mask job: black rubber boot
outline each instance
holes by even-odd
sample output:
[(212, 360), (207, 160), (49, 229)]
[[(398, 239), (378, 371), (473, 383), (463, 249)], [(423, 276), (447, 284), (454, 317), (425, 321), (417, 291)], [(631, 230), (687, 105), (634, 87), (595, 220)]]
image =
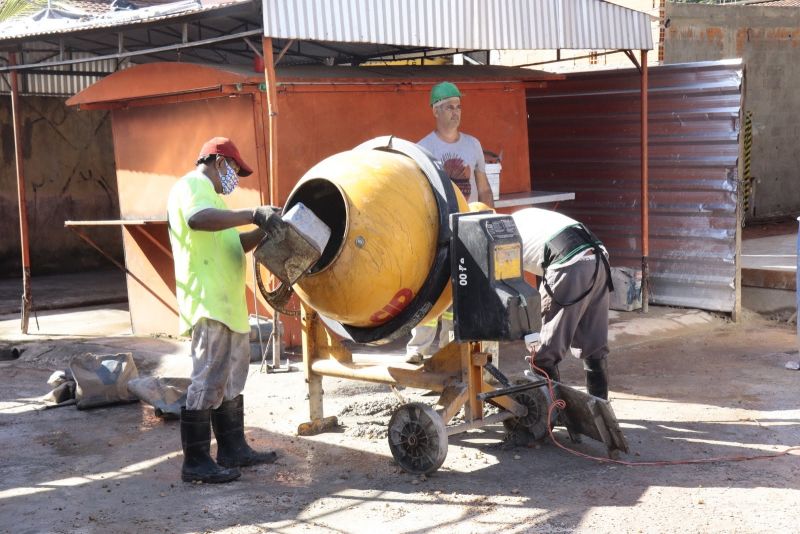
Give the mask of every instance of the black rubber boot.
[(608, 401), (608, 390), (607, 361), (606, 357), (599, 359), (589, 359), (582, 361), (586, 375), (586, 389), (589, 394)]
[(211, 417), (212, 425), (217, 441), (217, 461), (221, 466), (230, 467), (237, 467), (268, 463), (273, 463), (277, 458), (277, 454), (273, 451), (258, 452), (254, 450), (247, 444), (244, 433), (243, 418), (244, 414), (243, 403), (243, 396), (240, 395), (229, 401), (223, 401), (219, 408), (213, 410)]
[(181, 439), (184, 457), (181, 475), (183, 481), (188, 482), (221, 483), (228, 482), (240, 477), (241, 473), (236, 468), (232, 469), (221, 467), (214, 462), (210, 455), (210, 436), (211, 432), (210, 423), (211, 410), (191, 410), (181, 409)]

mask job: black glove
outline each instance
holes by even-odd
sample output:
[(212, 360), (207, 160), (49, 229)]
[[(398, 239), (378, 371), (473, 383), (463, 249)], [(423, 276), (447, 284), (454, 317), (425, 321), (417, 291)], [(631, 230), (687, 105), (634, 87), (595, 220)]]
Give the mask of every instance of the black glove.
[(253, 223), (257, 225), (262, 229), (266, 229), (267, 222), (272, 216), (281, 212), (282, 208), (268, 205), (258, 207), (253, 210)]

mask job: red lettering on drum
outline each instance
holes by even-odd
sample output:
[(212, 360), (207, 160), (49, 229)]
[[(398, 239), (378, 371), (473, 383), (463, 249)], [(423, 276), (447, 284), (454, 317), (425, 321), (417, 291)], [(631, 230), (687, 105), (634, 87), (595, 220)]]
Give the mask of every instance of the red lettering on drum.
[(370, 317), (371, 322), (380, 324), (398, 315), (409, 304), (413, 297), (412, 291), (408, 288), (401, 288), (394, 296), (387, 305)]

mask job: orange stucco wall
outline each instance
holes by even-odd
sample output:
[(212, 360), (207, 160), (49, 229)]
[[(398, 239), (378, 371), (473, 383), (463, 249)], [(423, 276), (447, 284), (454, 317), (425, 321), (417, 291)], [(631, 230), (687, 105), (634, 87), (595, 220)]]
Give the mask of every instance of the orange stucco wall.
[[(258, 160), (254, 116), (254, 98), (251, 94), (237, 96), (114, 110), (112, 118), (121, 216), (124, 220), (146, 219), (165, 220), (167, 196), (172, 185), (183, 175), (194, 168), (200, 147), (209, 138), (220, 135), (234, 139), (243, 157), (255, 170)], [(126, 265), (131, 274), (127, 280), (129, 303), (134, 332), (138, 334), (159, 333), (177, 333), (174, 267), (171, 258), (140, 233), (145, 231), (169, 249), (166, 225), (129, 226), (124, 233)], [(241, 179), (239, 188), (224, 200), (230, 208), (254, 207), (261, 203), (261, 182), (266, 180), (262, 173), (256, 172), (251, 176)], [(248, 267), (248, 281), (253, 278)]]
[[(231, 208), (252, 207), (270, 201), (270, 180), (268, 174), (266, 94), (257, 92), (198, 99), (169, 97), (113, 110), (113, 129), (121, 219), (165, 219), (167, 193), (176, 180), (193, 168), (199, 148), (206, 139), (218, 135), (231, 137), (256, 173), (240, 181), (240, 188), (225, 200)], [(282, 204), (304, 172), (322, 159), (380, 135), (396, 135), (416, 142), (435, 127), (428, 100), (431, 84), (386, 84), (377, 86), (355, 83), (334, 85), (316, 84), (282, 84), (278, 99), (278, 155), (279, 167), (275, 203)], [(530, 190), (525, 93), (521, 83), (509, 82), (460, 83), (463, 99), (462, 130), (479, 138), (484, 149), (503, 153), (501, 191), (507, 193)], [(128, 289), (133, 328), (139, 334), (160, 332), (175, 333), (177, 326), (172, 259), (140, 233), (144, 230), (169, 249), (166, 226), (150, 225), (138, 229), (130, 227), (123, 233), (127, 267), (138, 279), (128, 276)], [(290, 318), (286, 323), (286, 345), (300, 344), (299, 324)]]
[[(376, 89), (366, 85), (326, 87), (290, 86), (280, 93), (278, 100), (279, 122), (279, 182), (278, 186), (279, 200), (284, 200), (300, 177), (315, 163), (335, 153), (348, 150), (365, 141), (381, 135), (392, 135), (417, 142), (435, 127), (433, 116), (427, 101), (431, 84), (421, 84), (406, 88), (398, 84)], [(509, 193), (530, 190), (525, 94), (521, 84), (497, 83), (460, 84), (463, 95), (462, 131), (478, 137), (485, 151), (503, 152), (501, 193)]]

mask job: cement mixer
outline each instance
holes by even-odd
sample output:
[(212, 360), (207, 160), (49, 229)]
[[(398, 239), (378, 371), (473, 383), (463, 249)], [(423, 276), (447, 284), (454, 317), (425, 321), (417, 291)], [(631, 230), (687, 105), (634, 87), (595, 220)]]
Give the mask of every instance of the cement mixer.
[(419, 322), (437, 317), (449, 306), (452, 298), (449, 281), (449, 214), (468, 211), (466, 202), (458, 189), (440, 180), (438, 171), (429, 157), (416, 145), (400, 139), (377, 139), (349, 151), (331, 156), (310, 169), (298, 183), (287, 200), (285, 209), (290, 209), (298, 202), (303, 203), (331, 228), (331, 237), (320, 260), (295, 287), (300, 299), (323, 316), (339, 323), (352, 339), (361, 343), (387, 342), (406, 334)]
[[(322, 376), (328, 376), (425, 389), (441, 393), (438, 410), (424, 403), (407, 403), (396, 410), (389, 424), (389, 446), (396, 461), (410, 473), (429, 473), (439, 468), (447, 453), (447, 436), (503, 420), (509, 429), (521, 424), (537, 437), (544, 437), (556, 420), (548, 420), (548, 406), (553, 400), (546, 381), (535, 377), (514, 386), (494, 365), (484, 343), (519, 340), (537, 331), (541, 324), (538, 292), (525, 282), (522, 273), (521, 241), (511, 217), (487, 211), (472, 214), (464, 198), (429, 154), (415, 144), (393, 137), (381, 137), (319, 162), (300, 179), (284, 205), (284, 220), (305, 212), (314, 223), (298, 222), (291, 224), (276, 220), (254, 256), (284, 283), (278, 291), (262, 292), (273, 307), (280, 310), (293, 290), (301, 301), (304, 366), (308, 383), (311, 420), (298, 428), (299, 435), (315, 434), (336, 425), (336, 417), (323, 417)], [(415, 325), (437, 317), (453, 304), (455, 340), (422, 364), (353, 361), (352, 353), (340, 342), (343, 337), (359, 343), (381, 344), (407, 335)], [(628, 449), (609, 404), (572, 389), (589, 400), (577, 397), (576, 405), (591, 405), (590, 417), (575, 412), (574, 431), (604, 441), (610, 453)], [(497, 389), (484, 381), (485, 369), (503, 386)], [(465, 423), (446, 426), (463, 407)], [(484, 415), (484, 402), (500, 407), (500, 413)]]

